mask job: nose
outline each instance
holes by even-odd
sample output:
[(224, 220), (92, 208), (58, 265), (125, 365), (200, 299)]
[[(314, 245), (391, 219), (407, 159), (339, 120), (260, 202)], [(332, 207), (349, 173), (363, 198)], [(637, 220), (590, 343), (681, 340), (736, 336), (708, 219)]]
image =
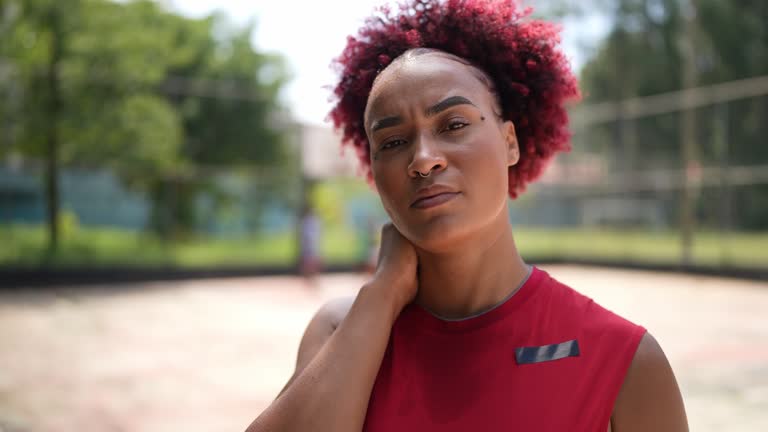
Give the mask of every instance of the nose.
[(444, 170), (447, 166), (447, 161), (444, 154), (440, 151), (437, 141), (424, 134), (417, 139), (417, 141), (413, 147), (415, 150), (411, 161), (408, 167), (408, 173), (410, 177), (415, 178), (421, 176), (426, 176), (434, 172), (438, 172)]

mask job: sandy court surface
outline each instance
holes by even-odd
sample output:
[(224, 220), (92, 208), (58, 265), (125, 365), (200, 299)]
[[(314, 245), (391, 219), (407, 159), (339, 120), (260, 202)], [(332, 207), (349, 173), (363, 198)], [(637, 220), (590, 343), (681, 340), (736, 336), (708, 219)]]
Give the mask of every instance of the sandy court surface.
[[(308, 289), (299, 278), (285, 277), (226, 279), (50, 289), (0, 293), (0, 432), (118, 431), (185, 432), (240, 431), (270, 403), (292, 373), (297, 345), (310, 318), (322, 302), (341, 295), (353, 295), (364, 280), (359, 275), (332, 275), (321, 278), (317, 289)], [(544, 266), (552, 275), (618, 313), (649, 328), (666, 350), (683, 390), (692, 432), (728, 431), (753, 432), (768, 430), (768, 284), (764, 283), (672, 274), (566, 266)]]

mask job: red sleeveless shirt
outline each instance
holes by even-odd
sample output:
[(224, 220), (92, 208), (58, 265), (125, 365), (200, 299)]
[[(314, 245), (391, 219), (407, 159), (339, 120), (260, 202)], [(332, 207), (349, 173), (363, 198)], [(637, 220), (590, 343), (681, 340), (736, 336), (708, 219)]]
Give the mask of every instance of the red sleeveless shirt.
[(516, 293), (491, 310), (474, 317), (456, 321), (442, 320), (414, 303), (405, 307), (396, 321), (371, 394), (364, 428), (365, 432), (425, 432), (510, 431), (605, 432), (621, 385), (645, 330), (596, 304), (593, 300), (556, 281), (544, 271), (534, 267), (529, 277)]

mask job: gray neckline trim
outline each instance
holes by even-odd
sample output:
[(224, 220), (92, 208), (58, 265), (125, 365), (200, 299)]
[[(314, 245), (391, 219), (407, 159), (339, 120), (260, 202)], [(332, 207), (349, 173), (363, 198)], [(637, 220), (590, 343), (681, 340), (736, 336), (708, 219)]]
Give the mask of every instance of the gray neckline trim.
[(529, 279), (532, 273), (532, 265), (526, 265), (527, 269), (526, 275), (517, 287), (513, 290), (502, 300), (493, 306), (489, 308), (466, 317), (458, 318), (447, 318), (436, 314), (422, 307), (427, 312), (434, 317), (443, 321), (450, 322), (459, 322), (472, 319), (488, 313), (496, 309), (505, 303), (515, 295)]

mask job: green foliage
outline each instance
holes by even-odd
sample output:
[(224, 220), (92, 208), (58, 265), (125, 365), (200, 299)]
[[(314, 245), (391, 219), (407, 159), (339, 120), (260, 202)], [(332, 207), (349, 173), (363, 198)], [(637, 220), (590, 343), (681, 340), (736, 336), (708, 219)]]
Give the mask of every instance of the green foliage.
[(67, 124), (63, 134), (71, 144), (63, 155), (64, 161), (92, 165), (110, 165), (118, 169), (129, 169), (144, 176), (156, 176), (171, 172), (184, 160), (179, 157), (179, 145), (183, 131), (177, 114), (171, 105), (163, 99), (150, 94), (130, 94), (105, 106), (100, 110), (94, 110), (89, 117), (89, 122), (97, 123), (99, 128), (80, 127), (82, 123), (74, 125)]
[[(62, 162), (67, 163), (120, 163), (143, 171), (150, 162), (163, 173), (181, 161), (208, 165), (254, 164), (273, 165), (285, 162), (286, 153), (281, 129), (274, 127), (275, 113), (281, 111), (276, 95), (287, 80), (287, 72), (280, 57), (255, 51), (250, 43), (255, 25), (234, 28), (224, 17), (213, 16), (203, 19), (190, 19), (172, 14), (153, 1), (68, 0), (59, 2), (44, 0), (7, 0), (0, 5), (3, 21), (0, 46), (1, 65), (11, 71), (11, 78), (1, 86), (7, 95), (13, 87), (22, 106), (14, 113), (8, 103), (3, 103), (3, 113), (17, 120), (18, 138), (2, 147), (4, 154), (11, 150), (34, 157), (43, 157), (42, 137), (46, 132), (45, 101), (47, 97), (44, 83), (52, 36), (48, 16), (55, 11), (61, 14), (63, 55), (58, 68), (64, 105), (60, 122), (65, 144)], [(137, 146), (132, 156), (124, 159), (118, 156), (129, 146)], [(160, 139), (162, 150), (155, 149)]]
[[(0, 87), (0, 160), (13, 154), (33, 159), (47, 159), (51, 134), (57, 136), (58, 161), (66, 165), (107, 166), (117, 171), (129, 184), (142, 189), (155, 199), (155, 215), (173, 215), (152, 225), (168, 233), (189, 230), (195, 219), (193, 203), (198, 192), (213, 187), (201, 178), (172, 189), (167, 186), (180, 177), (190, 177), (197, 167), (224, 166), (291, 166), (284, 127), (275, 127), (283, 110), (278, 103), (278, 92), (287, 80), (286, 67), (278, 56), (257, 52), (250, 43), (255, 25), (235, 26), (219, 15), (195, 20), (168, 12), (159, 1), (139, 0), (117, 2), (106, 0), (4, 0), (0, 1)], [(58, 101), (59, 110), (51, 112), (53, 100)], [(54, 46), (59, 48), (55, 67)]]
[[(281, 109), (277, 101), (278, 93), (287, 80), (287, 73), (281, 57), (255, 52), (250, 44), (255, 25), (251, 24), (241, 28), (233, 28), (222, 16), (198, 21), (177, 19), (177, 40), (197, 41), (197, 51), (191, 49), (179, 54), (171, 66), (164, 85), (171, 89), (182, 87), (179, 91), (170, 91), (169, 98), (181, 113), (187, 136), (182, 151), (186, 158), (194, 162), (209, 165), (258, 165), (269, 166), (285, 164), (287, 156), (282, 130), (275, 126)], [(208, 35), (212, 40), (201, 43), (201, 35)]]
[[(139, 146), (132, 152), (136, 155), (119, 161), (128, 166), (134, 161), (140, 162), (136, 169), (145, 169), (150, 162), (158, 170), (177, 159), (182, 135), (175, 112), (163, 106), (163, 96), (152, 90), (167, 73), (166, 59), (174, 48), (170, 43), (172, 35), (162, 24), (164, 14), (155, 3), (144, 1), (121, 3), (93, 0), (69, 0), (56, 2), (43, 0), (21, 1), (8, 0), (1, 9), (7, 24), (2, 33), (10, 38), (0, 48), (2, 56), (12, 73), (5, 85), (5, 91), (15, 91), (17, 110), (14, 117), (15, 139), (4, 147), (4, 153), (14, 152), (34, 158), (46, 157), (45, 138), (53, 126), (61, 136), (61, 162), (66, 164), (115, 162), (115, 156), (127, 147)], [(55, 66), (58, 95), (51, 95), (48, 84), (53, 40), (61, 45), (60, 61)], [(135, 154), (157, 145), (157, 139), (164, 140), (162, 147), (172, 149), (159, 158), (157, 152), (146, 156)], [(61, 100), (61, 108), (54, 122), (50, 117), (47, 103), (53, 96)], [(160, 114), (158, 121), (137, 123), (153, 114)], [(149, 107), (144, 119), (138, 118), (136, 111)], [(141, 143), (137, 139), (153, 138), (153, 142)], [(138, 128), (155, 129), (153, 133), (141, 132)], [(134, 124), (121, 125), (126, 119)]]

